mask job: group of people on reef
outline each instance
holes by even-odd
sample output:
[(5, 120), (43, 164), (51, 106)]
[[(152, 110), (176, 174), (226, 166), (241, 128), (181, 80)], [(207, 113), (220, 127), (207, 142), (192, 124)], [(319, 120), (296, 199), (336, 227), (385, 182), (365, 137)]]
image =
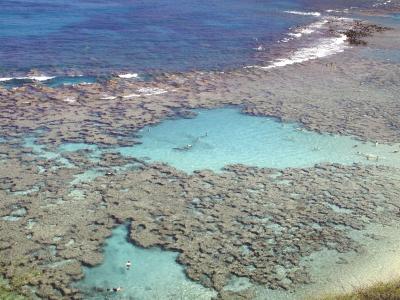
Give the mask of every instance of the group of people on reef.
[[(122, 291), (124, 289), (121, 287), (116, 287), (112, 288), (107, 288), (107, 292), (112, 292), (114, 293)], [(130, 269), (132, 265), (130, 260), (128, 260), (125, 265), (126, 270), (130, 270)]]

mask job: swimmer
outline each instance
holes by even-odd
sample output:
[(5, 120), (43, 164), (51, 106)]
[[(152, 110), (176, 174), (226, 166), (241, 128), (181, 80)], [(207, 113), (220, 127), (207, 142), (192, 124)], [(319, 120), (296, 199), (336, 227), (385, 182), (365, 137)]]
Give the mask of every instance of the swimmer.
[(117, 292), (122, 291), (122, 287), (118, 287), (110, 289), (108, 287), (107, 291), (110, 292)]
[(126, 263), (126, 265), (125, 265), (127, 270), (130, 270), (131, 266), (131, 262), (129, 259)]

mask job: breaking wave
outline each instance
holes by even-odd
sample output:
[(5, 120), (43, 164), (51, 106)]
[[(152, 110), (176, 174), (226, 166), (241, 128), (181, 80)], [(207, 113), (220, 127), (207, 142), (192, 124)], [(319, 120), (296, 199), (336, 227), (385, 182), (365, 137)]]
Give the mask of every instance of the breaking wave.
[(121, 78), (126, 79), (137, 78), (138, 76), (138, 74), (136, 73), (126, 73), (124, 74), (119, 74), (118, 77)]
[(36, 75), (38, 76), (33, 76), (15, 77), (6, 77), (0, 78), (0, 82), (5, 82), (15, 80), (24, 80), (41, 81), (47, 81), (55, 78), (55, 76), (50, 76), (40, 75)]
[(262, 67), (258, 68), (265, 69), (269, 69), (303, 62), (324, 57), (338, 53), (343, 52), (346, 47), (345, 40), (346, 42), (347, 36), (343, 34), (338, 37), (323, 38), (319, 39), (316, 45), (308, 47), (301, 48), (297, 50), (287, 58), (282, 58), (271, 61), (269, 66)]
[(319, 12), (310, 12), (294, 11), (284, 11), (285, 13), (298, 15), (309, 16), (313, 16), (317, 17), (321, 16), (321, 13)]

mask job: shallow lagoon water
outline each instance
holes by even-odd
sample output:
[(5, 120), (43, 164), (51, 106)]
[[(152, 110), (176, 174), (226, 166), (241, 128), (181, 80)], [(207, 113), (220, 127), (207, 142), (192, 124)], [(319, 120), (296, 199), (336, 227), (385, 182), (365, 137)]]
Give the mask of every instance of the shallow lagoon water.
[[(210, 169), (218, 172), (226, 165), (239, 163), (254, 166), (276, 168), (299, 167), (308, 167), (318, 163), (326, 162), (346, 164), (351, 164), (355, 162), (384, 164), (400, 166), (400, 155), (392, 152), (400, 149), (397, 145), (377, 145), (356, 140), (352, 137), (324, 134), (303, 130), (295, 124), (282, 123), (273, 118), (259, 117), (242, 114), (239, 110), (232, 108), (209, 110), (196, 110), (198, 116), (192, 119), (167, 120), (154, 127), (148, 127), (141, 130), (141, 140), (142, 144), (118, 149), (122, 154), (167, 163), (179, 169), (189, 172), (201, 169)], [(375, 156), (379, 156), (377, 162)]]
[[(111, 238), (107, 240), (104, 250), (104, 262), (97, 267), (84, 269), (85, 277), (78, 285), (85, 294), (85, 299), (106, 299), (107, 295), (111, 299), (211, 299), (216, 293), (190, 280), (185, 276), (183, 267), (175, 261), (178, 253), (169, 251), (164, 251), (158, 248), (142, 249), (128, 242), (127, 238), (128, 231), (126, 226), (120, 226), (115, 229)], [(113, 288), (115, 287), (122, 287), (123, 291), (116, 293), (99, 292), (92, 289), (97, 288)], [(133, 263), (130, 270), (126, 270), (125, 263), (129, 260)]]
[[(93, 144), (77, 143), (66, 143), (62, 145), (54, 152), (45, 150), (43, 145), (36, 144), (34, 137), (26, 137), (24, 146), (32, 148), (36, 155), (49, 159), (57, 159), (64, 165), (72, 167), (68, 160), (60, 156), (61, 153), (83, 150), (90, 150), (90, 159), (94, 162), (98, 161), (102, 153), (107, 151), (118, 152), (125, 156), (131, 156), (150, 162), (162, 162), (189, 173), (197, 170), (208, 169), (218, 172), (222, 171), (225, 166), (232, 164), (242, 164), (260, 167), (281, 168), (311, 167), (319, 163), (338, 163), (348, 165), (356, 163), (383, 165), (400, 167), (400, 145), (396, 144), (391, 145), (360, 141), (351, 136), (343, 136), (319, 133), (305, 130), (294, 123), (283, 123), (274, 118), (253, 116), (244, 114), (234, 107), (208, 110), (195, 110), (197, 117), (188, 119), (174, 119), (166, 120), (155, 126), (142, 128), (139, 133), (141, 144), (128, 147), (122, 147), (102, 149)], [(82, 181), (91, 180), (103, 173), (93, 170), (88, 170), (76, 179)]]

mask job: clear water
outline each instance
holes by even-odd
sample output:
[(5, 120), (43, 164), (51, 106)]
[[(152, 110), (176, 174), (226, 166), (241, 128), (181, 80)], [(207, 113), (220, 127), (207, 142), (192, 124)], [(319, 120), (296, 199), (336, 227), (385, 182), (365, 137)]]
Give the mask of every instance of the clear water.
[[(76, 143), (64, 143), (54, 152), (45, 149), (44, 145), (36, 144), (36, 137), (26, 137), (24, 146), (32, 148), (35, 155), (48, 159), (54, 159), (68, 167), (74, 167), (67, 159), (61, 157), (60, 153), (84, 150), (90, 151), (89, 158), (94, 162), (98, 161), (102, 153), (107, 151), (118, 152), (125, 156), (135, 157), (150, 162), (163, 162), (187, 172), (204, 169), (210, 169), (214, 171), (221, 171), (226, 165), (239, 163), (252, 166), (276, 168), (301, 167), (309, 167), (322, 162), (349, 164), (357, 163), (374, 164), (400, 167), (400, 144), (390, 145), (359, 141), (353, 137), (317, 133), (305, 130), (294, 123), (283, 123), (274, 118), (253, 116), (240, 113), (237, 108), (223, 108), (210, 110), (194, 110), (198, 115), (192, 119), (174, 119), (166, 120), (155, 126), (142, 128), (139, 132), (141, 144), (128, 147), (120, 147), (103, 149), (94, 144)], [(104, 173), (99, 170), (90, 169), (76, 177), (77, 181), (89, 181)]]
[(36, 138), (32, 136), (26, 138), (25, 137), (23, 146), (29, 148), (31, 148), (33, 153), (38, 156), (49, 160), (57, 160), (61, 163), (68, 167), (73, 167), (68, 160), (62, 157), (61, 157), (59, 152), (54, 152), (46, 150), (44, 145), (39, 144), (36, 142)]
[[(286, 14), (285, 10), (313, 10), (316, 6), (320, 9), (333, 7), (329, 2), (297, 0), (272, 0), (256, 1), (225, 0), (219, 1), (181, 0), (170, 1), (154, 0), (142, 1), (120, 0), (70, 0), (2, 0), (0, 4), (0, 62), (1, 66), (0, 77), (16, 71), (25, 72), (31, 69), (37, 69), (45, 73), (73, 71), (86, 75), (110, 74), (110, 70), (123, 70), (137, 72), (152, 70), (167, 70), (208, 69), (252, 63), (252, 58), (259, 43), (266, 46), (274, 44), (292, 26), (311, 23), (315, 17)], [(348, 4), (342, 2), (339, 6)]]
[(70, 152), (82, 150), (89, 150), (94, 151), (98, 150), (98, 148), (97, 146), (93, 144), (79, 143), (65, 143), (61, 145), (58, 150), (60, 152)]
[[(317, 163), (326, 162), (349, 164), (356, 162), (371, 163), (400, 166), (400, 159), (395, 151), (400, 149), (398, 145), (378, 145), (360, 142), (349, 136), (337, 136), (306, 131), (293, 124), (283, 123), (271, 118), (250, 116), (240, 113), (238, 109), (230, 108), (210, 110), (197, 110), (198, 116), (192, 119), (167, 120), (154, 127), (144, 128), (141, 132), (141, 140), (142, 144), (131, 147), (119, 148), (122, 154), (155, 161), (165, 162), (179, 169), (189, 172), (201, 169), (209, 169), (217, 171), (229, 164), (239, 163), (254, 166), (277, 168), (312, 166)], [(379, 156), (377, 162), (375, 156)]]
[[(176, 262), (177, 252), (164, 251), (158, 248), (142, 249), (128, 242), (127, 238), (128, 234), (126, 226), (120, 226), (115, 229), (112, 236), (107, 240), (104, 250), (104, 261), (101, 265), (91, 268), (84, 268), (85, 277), (82, 281), (78, 283), (78, 287), (85, 293), (85, 299), (107, 299), (107, 295), (111, 299), (138, 299), (142, 300), (165, 299), (211, 299), (216, 293), (190, 280), (185, 276), (183, 267)], [(121, 287), (124, 289), (118, 293), (96, 291), (95, 288), (101, 288), (103, 289)], [(129, 259), (132, 264), (131, 270), (126, 270), (125, 265)]]

